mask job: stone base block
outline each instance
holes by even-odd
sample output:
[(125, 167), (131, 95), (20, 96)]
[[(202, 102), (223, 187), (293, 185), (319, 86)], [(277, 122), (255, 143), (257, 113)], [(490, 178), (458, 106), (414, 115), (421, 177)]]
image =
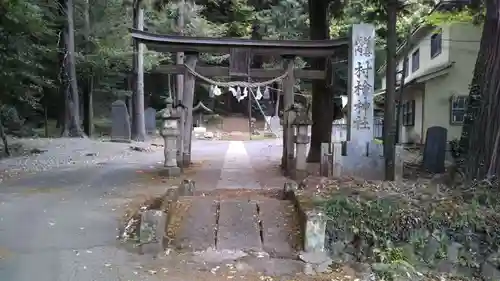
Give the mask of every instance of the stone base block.
[[(331, 158), (333, 171), (332, 175), (335, 177), (350, 176), (359, 177), (368, 180), (384, 180), (385, 176), (385, 163), (383, 153), (383, 145), (376, 142), (359, 143), (355, 141), (345, 141), (347, 142), (333, 143), (332, 160)], [(400, 146), (396, 146), (395, 167), (394, 166), (396, 177), (397, 179), (401, 178), (403, 166), (402, 149)], [(329, 163), (324, 164), (329, 168)], [(326, 159), (326, 157), (328, 153), (324, 154)]]
[(180, 176), (181, 172), (181, 169), (178, 167), (165, 167), (163, 171), (161, 173), (162, 176), (171, 177), (176, 177)]

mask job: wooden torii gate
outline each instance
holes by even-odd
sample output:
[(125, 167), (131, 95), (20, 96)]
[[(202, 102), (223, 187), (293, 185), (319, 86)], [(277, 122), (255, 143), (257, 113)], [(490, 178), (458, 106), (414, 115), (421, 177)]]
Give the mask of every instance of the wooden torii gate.
[[(154, 34), (142, 30), (143, 24), (136, 22), (131, 30), (131, 34), (136, 48), (134, 62), (142, 62), (144, 44), (151, 50), (167, 53), (185, 52), (185, 64), (179, 65), (159, 66), (156, 71), (169, 74), (184, 74), (184, 88), (181, 103), (187, 107), (187, 114), (181, 125), (183, 130), (179, 153), (181, 157), (179, 162), (185, 167), (191, 163), (191, 134), (193, 118), (192, 113), (194, 98), (195, 75), (191, 74), (193, 70), (200, 75), (207, 77), (220, 76), (230, 77), (236, 71), (230, 67), (210, 66), (197, 66), (198, 54), (203, 53), (220, 53), (233, 54), (239, 52), (246, 52), (251, 56), (255, 55), (264, 56), (274, 56), (279, 55), (284, 59), (283, 69), (256, 69), (248, 68), (247, 73), (238, 73), (253, 79), (275, 78), (287, 73), (282, 82), (284, 95), (283, 104), (285, 110), (284, 119), (284, 125), (282, 167), (287, 168), (287, 162), (292, 162), (294, 158), (294, 130), (289, 119), (289, 110), (294, 102), (294, 85), (296, 79), (330, 79), (331, 69), (308, 70), (302, 69), (295, 69), (293, 62), (295, 57), (299, 56), (305, 58), (339, 56), (338, 54), (347, 54), (349, 49), (350, 77), (349, 92), (353, 91), (352, 75), (356, 61), (355, 50), (360, 46), (353, 46), (359, 38), (350, 37), (327, 40), (259, 40), (228, 38), (187, 37), (183, 36)], [(144, 70), (141, 63), (134, 63), (134, 73), (136, 77), (136, 86), (133, 91), (135, 95), (143, 91), (144, 81)], [(356, 106), (351, 95), (350, 101), (351, 113)], [(349, 115), (350, 123), (358, 121)], [(373, 27), (368, 27), (370, 33)]]
[[(132, 36), (134, 40), (145, 45), (151, 50), (162, 52), (174, 53), (180, 51), (185, 52), (185, 65), (177, 65), (161, 66), (156, 70), (163, 73), (184, 75), (184, 87), (182, 103), (187, 107), (186, 119), (183, 126), (182, 165), (187, 166), (191, 161), (190, 153), (192, 122), (192, 110), (193, 106), (195, 77), (187, 68), (192, 69), (205, 77), (222, 76), (230, 77), (230, 67), (210, 66), (197, 66), (198, 53), (229, 53), (233, 50), (249, 50), (252, 55), (281, 55), (284, 60), (284, 67), (280, 69), (248, 69), (248, 77), (258, 79), (278, 77), (286, 72), (289, 74), (283, 79), (283, 90), (284, 94), (283, 103), (284, 109), (290, 109), (294, 101), (294, 89), (295, 79), (329, 79), (324, 75), (328, 72), (324, 70), (311, 70), (295, 69), (293, 61), (296, 56), (307, 57), (327, 57), (332, 55), (340, 49), (346, 49), (349, 44), (349, 38), (342, 38), (333, 40), (313, 41), (267, 40), (253, 40), (247, 39), (190, 37), (154, 34), (132, 28)], [(285, 110), (282, 165), (287, 168), (287, 161), (291, 161), (294, 157), (294, 131), (288, 116), (289, 111)], [(139, 69), (137, 73), (144, 71)]]

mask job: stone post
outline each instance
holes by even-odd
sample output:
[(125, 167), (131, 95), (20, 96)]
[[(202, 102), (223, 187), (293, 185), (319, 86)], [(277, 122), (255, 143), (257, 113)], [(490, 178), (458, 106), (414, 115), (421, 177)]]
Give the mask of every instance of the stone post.
[(322, 211), (313, 210), (306, 212), (306, 224), (304, 244), (304, 251), (313, 253), (322, 252), (325, 250), (326, 218), (325, 214)]
[(307, 155), (307, 145), (310, 141), (310, 137), (308, 135), (308, 129), (312, 122), (309, 117), (307, 111), (303, 109), (299, 109), (296, 113), (296, 116), (292, 123), (292, 124), (296, 129), (296, 133), (294, 141), (296, 145), (295, 169), (295, 180), (300, 181), (307, 177), (307, 165), (306, 161)]
[(164, 164), (166, 176), (171, 177), (175, 177), (180, 175), (180, 168), (178, 167), (177, 156), (177, 139), (180, 133), (179, 127), (180, 119), (180, 114), (177, 109), (173, 108), (173, 101), (171, 98), (167, 98), (166, 103), (166, 108), (163, 110), (162, 115), (163, 122), (161, 130), (161, 134), (164, 140)]
[(405, 151), (403, 145), (396, 145), (395, 148), (395, 161), (394, 165), (395, 173), (395, 181), (401, 181), (403, 180), (404, 172), (404, 155)]

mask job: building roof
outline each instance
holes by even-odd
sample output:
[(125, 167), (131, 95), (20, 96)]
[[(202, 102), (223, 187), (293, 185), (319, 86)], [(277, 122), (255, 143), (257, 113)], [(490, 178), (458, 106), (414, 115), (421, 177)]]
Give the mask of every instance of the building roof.
[[(431, 32), (436, 28), (434, 25), (428, 24), (424, 21), (420, 24), (412, 31), (409, 42), (406, 40), (397, 48), (396, 59), (398, 60), (409, 52), (414, 44), (420, 42), (420, 39), (427, 35)], [(459, 9), (471, 4), (472, 0), (441, 0), (432, 9), (427, 16), (428, 16), (435, 12), (441, 12), (450, 11), (454, 9)], [(386, 68), (386, 61), (377, 71), (379, 73), (384, 73)], [(408, 48), (408, 44), (410, 44), (410, 48)]]
[[(448, 73), (449, 68), (450, 68), (454, 65), (454, 61), (449, 63), (442, 64), (435, 67), (430, 68), (419, 75), (404, 83), (404, 87), (410, 86), (415, 84), (422, 83), (431, 79), (439, 77)], [(384, 94), (387, 89), (382, 89), (374, 92), (374, 101), (377, 103), (383, 103), (384, 98)]]

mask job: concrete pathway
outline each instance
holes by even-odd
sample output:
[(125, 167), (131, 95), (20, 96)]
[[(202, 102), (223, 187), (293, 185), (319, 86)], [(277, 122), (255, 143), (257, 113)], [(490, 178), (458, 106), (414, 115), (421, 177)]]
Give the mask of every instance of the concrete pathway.
[[(119, 159), (101, 159), (84, 167), (67, 165), (5, 181), (0, 184), (0, 280), (17, 281), (36, 281), (151, 280), (187, 281), (192, 280), (223, 280), (219, 274), (206, 272), (248, 255), (235, 253), (242, 249), (262, 250), (271, 253), (271, 257), (239, 261), (239, 270), (227, 266), (224, 274), (232, 274), (235, 280), (263, 280), (246, 277), (260, 273), (277, 274), (301, 271), (300, 261), (274, 259), (293, 248), (288, 241), (289, 235), (282, 226), (292, 224), (293, 219), (286, 212), (290, 206), (287, 202), (254, 193), (249, 195), (237, 188), (245, 188), (251, 191), (261, 190), (273, 183), (278, 189), (282, 187), (283, 178), (274, 173), (259, 175), (255, 168), (268, 171), (273, 169), (266, 166), (265, 158), (252, 157), (273, 150), (266, 141), (245, 142), (195, 141), (193, 145), (193, 167), (185, 171), (186, 176), (196, 180), (197, 190), (217, 192), (216, 188), (221, 188), (219, 195), (195, 196), (182, 221), (184, 226), (197, 226), (190, 229), (184, 228), (185, 239), (179, 239), (182, 248), (191, 244), (200, 249), (213, 248), (213, 253), (205, 251), (194, 256), (181, 254), (162, 256), (155, 260), (148, 256), (141, 256), (127, 251), (117, 244), (119, 220), (122, 215), (123, 207), (130, 202), (130, 194), (149, 189), (163, 190), (168, 184), (156, 179), (152, 171), (162, 166), (162, 151), (130, 153)], [(87, 151), (80, 151), (81, 158), (89, 157)], [(228, 251), (234, 255), (219, 255)], [(56, 153), (50, 158), (57, 159)], [(244, 173), (236, 169), (245, 169)]]
[(224, 158), (224, 163), (222, 167), (220, 178), (216, 188), (221, 189), (232, 189), (236, 188), (241, 189), (257, 189), (262, 188), (256, 178), (254, 170), (244, 144), (242, 141), (230, 141), (229, 146)]
[[(282, 199), (280, 192), (285, 180), (275, 168), (276, 162), (262, 156), (274, 156), (266, 153), (270, 148), (268, 142), (254, 142), (230, 141), (220, 172), (220, 177), (215, 189), (200, 196), (187, 197), (178, 202), (173, 217), (182, 217), (179, 224), (172, 228), (177, 230), (172, 231), (172, 247), (178, 250), (187, 252), (212, 250), (224, 256), (225, 251), (265, 252), (272, 258), (287, 258), (294, 259), (297, 255), (296, 247), (298, 242), (297, 227), (293, 203)], [(268, 189), (275, 189), (271, 193)]]

